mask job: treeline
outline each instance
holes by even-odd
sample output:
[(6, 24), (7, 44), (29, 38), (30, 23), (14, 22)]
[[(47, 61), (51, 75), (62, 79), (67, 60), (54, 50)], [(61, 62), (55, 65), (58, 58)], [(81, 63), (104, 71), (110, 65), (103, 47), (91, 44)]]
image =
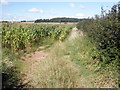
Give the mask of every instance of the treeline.
[(108, 10), (110, 11), (106, 13), (104, 9), (102, 8), (101, 7), (102, 11), (101, 9), (101, 15), (96, 15), (94, 19), (86, 20), (80, 22), (77, 26), (77, 28), (81, 29), (84, 33), (90, 37), (91, 41), (91, 42), (95, 44), (98, 51), (94, 51), (93, 49), (93, 53), (92, 56), (94, 60), (98, 59), (100, 63), (101, 62), (102, 67), (105, 66), (112, 65), (114, 67), (119, 67), (120, 53), (120, 47), (119, 49), (120, 41), (120, 1), (119, 3), (113, 6), (112, 6), (111, 10)]
[(86, 19), (82, 19), (72, 18), (68, 18), (64, 17), (62, 18), (58, 18), (46, 19), (39, 19), (35, 20), (35, 23), (48, 22), (60, 22), (58, 23), (65, 22), (78, 22), (83, 20), (87, 20)]
[[(23, 20), (19, 22), (33, 22), (37, 23), (46, 22), (56, 22), (61, 23), (74, 22), (79, 22), (85, 20), (90, 20), (85, 18), (81, 19), (75, 18), (70, 18), (62, 17), (64, 18), (59, 18), (45, 19), (38, 19), (34, 21), (31, 21)], [(7, 23), (11, 21), (9, 21), (2, 21), (0, 22)]]
[(8, 23), (10, 21), (0, 21), (0, 22), (4, 23)]

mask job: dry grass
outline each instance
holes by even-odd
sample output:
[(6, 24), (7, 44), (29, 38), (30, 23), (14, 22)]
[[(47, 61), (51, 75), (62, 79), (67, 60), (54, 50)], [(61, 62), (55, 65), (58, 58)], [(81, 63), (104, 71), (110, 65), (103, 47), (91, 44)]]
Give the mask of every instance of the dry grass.
[[(30, 84), (30, 86), (37, 88), (75, 88), (80, 86), (79, 83), (80, 82), (78, 78), (79, 78), (79, 69), (77, 65), (71, 61), (70, 62), (70, 58), (69, 55), (64, 55), (64, 53), (66, 50), (65, 43), (63, 42), (58, 42), (52, 47), (51, 47), (47, 57), (43, 59), (39, 60), (25, 61), (27, 67), (25, 67), (25, 71), (27, 76), (26, 75), (25, 80), (32, 81), (28, 84)], [(81, 87), (83, 87), (82, 85), (81, 83)]]
[(79, 70), (74, 63), (69, 60), (70, 59), (69, 56), (63, 56), (62, 49), (65, 48), (61, 45), (60, 44), (56, 44), (51, 50), (49, 54), (49, 56), (44, 59), (35, 61), (31, 63), (30, 67), (28, 67), (27, 72), (26, 72), (28, 76), (27, 75), (27, 79), (31, 81), (30, 84), (31, 85), (36, 88), (66, 88), (64, 87), (69, 88), (79, 87), (78, 86)]

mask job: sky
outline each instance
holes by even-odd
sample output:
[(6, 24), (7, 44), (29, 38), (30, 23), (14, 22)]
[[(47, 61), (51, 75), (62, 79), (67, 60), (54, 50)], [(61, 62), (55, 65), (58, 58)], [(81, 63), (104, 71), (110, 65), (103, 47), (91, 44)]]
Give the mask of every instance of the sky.
[(2, 8), (0, 14), (0, 21), (4, 20), (11, 21), (16, 21), (29, 20), (44, 19), (48, 19), (58, 17), (62, 17), (79, 18), (84, 18), (93, 17), (97, 14), (100, 15), (101, 9), (102, 6), (105, 10), (109, 10), (114, 4), (117, 4), (117, 2), (118, 1), (114, 0), (110, 2), (110, 0), (109, 1), (105, 1), (105, 0), (101, 2), (95, 1), (96, 0), (89, 2), (91, 1), (78, 1), (80, 2), (73, 0), (65, 2), (65, 1), (66, 0), (62, 1), (63, 0), (55, 2), (55, 0), (53, 1), (47, 1), (49, 0), (41, 1), (42, 2), (35, 0), (34, 1), (30, 0), (25, 2), (25, 0), (18, 0), (14, 1), (16, 0), (9, 1), (11, 0), (5, 1), (7, 0), (2, 0), (1, 3), (0, 8)]

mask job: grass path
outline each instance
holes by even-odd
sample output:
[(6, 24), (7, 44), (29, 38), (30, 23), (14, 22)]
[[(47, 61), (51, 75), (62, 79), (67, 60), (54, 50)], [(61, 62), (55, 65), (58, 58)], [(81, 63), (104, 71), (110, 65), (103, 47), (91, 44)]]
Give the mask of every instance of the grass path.
[[(23, 71), (22, 73), (24, 74), (23, 82), (29, 82), (28, 87), (41, 88), (82, 88), (107, 87), (112, 87), (112, 82), (107, 78), (103, 78), (103, 79), (97, 76), (98, 74), (97, 75), (94, 71), (94, 67), (91, 67), (89, 60), (90, 61), (91, 61), (91, 57), (89, 55), (90, 52), (92, 52), (91, 48), (93, 48), (93, 45), (88, 42), (86, 38), (85, 40), (83, 33), (80, 31), (75, 27), (76, 28), (73, 28), (71, 33), (69, 37), (63, 42), (56, 42), (52, 47), (45, 49), (44, 50), (45, 46), (39, 47), (44, 49), (39, 51), (39, 48), (35, 53), (31, 53), (21, 58), (24, 60)], [(107, 83), (102, 79), (110, 81)]]
[[(69, 59), (69, 57), (65, 56), (65, 57), (61, 57), (61, 55), (57, 55), (57, 54), (62, 54), (62, 53), (60, 53), (61, 51), (64, 48), (64, 45), (63, 45), (64, 43), (59, 42), (55, 44), (53, 47), (50, 48), (50, 50), (43, 50), (43, 51), (39, 51), (38, 50), (33, 53), (28, 54), (26, 56), (21, 58), (22, 60), (24, 60), (23, 74), (24, 73), (24, 76), (25, 76), (23, 80), (25, 84), (25, 83), (30, 81), (30, 83), (29, 83), (29, 88), (31, 85), (32, 87), (77, 87), (77, 85), (76, 86), (74, 86), (74, 83), (77, 83), (76, 80), (73, 80), (72, 84), (71, 81), (68, 82), (69, 84), (66, 85), (66, 86), (64, 86), (64, 82), (63, 85), (55, 85), (55, 86), (52, 85), (50, 83), (48, 84), (47, 80), (45, 78), (47, 78), (47, 77), (45, 77), (46, 75), (49, 75), (47, 74), (47, 71), (42, 70), (40, 71), (40, 69), (46, 69), (47, 70), (49, 66), (49, 68), (57, 69), (57, 72), (62, 74), (63, 73), (64, 74), (66, 72), (62, 70), (63, 68), (64, 67), (64, 69), (68, 69), (67, 71), (68, 71), (68, 75), (69, 73), (73, 73), (74, 72), (74, 73), (78, 73), (73, 71), (75, 71), (77, 70), (78, 71), (78, 69), (76, 69), (76, 67), (74, 67), (75, 65), (74, 63), (70, 62), (70, 60), (67, 60), (67, 59)], [(72, 32), (69, 38), (68, 38), (68, 40), (71, 40), (78, 36), (76, 31), (77, 31), (77, 28), (76, 27), (75, 28), (73, 28)], [(64, 79), (67, 78), (67, 79), (70, 79), (70, 78), (68, 78), (68, 76), (64, 77), (64, 75), (55, 75), (55, 76), (58, 76), (56, 78), (59, 78), (60, 77)], [(45, 83), (49, 85), (42, 85), (38, 83), (41, 82), (45, 84)], [(56, 72), (53, 71), (53, 70), (49, 70), (52, 71), (53, 73), (49, 72), (50, 74), (55, 74)], [(64, 61), (64, 60), (57, 60), (61, 58), (66, 59), (67, 61)], [(57, 84), (57, 82), (60, 83), (61, 81), (60, 80), (57, 80), (57, 82), (55, 81), (55, 83)], [(59, 50), (56, 52), (56, 50), (55, 49), (58, 49), (58, 45), (60, 47)], [(38, 48), (43, 48), (44, 49), (46, 47), (43, 46)], [(69, 71), (69, 69), (72, 69), (72, 71), (71, 70)], [(59, 62), (60, 66), (58, 65)], [(41, 72), (42, 72), (42, 75), (41, 75)], [(58, 65), (57, 67), (56, 65)], [(65, 65), (65, 66), (63, 66), (63, 65)], [(75, 77), (77, 79), (76, 76)], [(41, 76), (44, 75), (44, 76)], [(43, 64), (41, 65), (41, 64)], [(62, 65), (62, 64), (64, 64)], [(51, 80), (53, 82), (52, 80)], [(56, 52), (56, 53), (55, 52)], [(55, 56), (54, 56), (55, 55)], [(61, 64), (60, 64), (61, 63)], [(55, 64), (55, 65), (54, 65)], [(68, 64), (68, 65), (67, 65)], [(73, 65), (72, 64), (73, 64)], [(61, 67), (62, 66), (62, 67)], [(46, 74), (45, 73), (46, 73)], [(67, 73), (66, 73), (67, 74)], [(52, 75), (51, 76), (52, 76)], [(54, 76), (54, 75), (53, 75)], [(62, 77), (61, 76), (62, 76)], [(49, 78), (49, 77), (48, 77)], [(54, 77), (53, 78), (54, 78)], [(72, 77), (71, 77), (72, 78)], [(41, 80), (40, 80), (41, 79)], [(44, 80), (45, 79), (45, 80)], [(46, 80), (46, 81), (45, 81)], [(62, 81), (63, 82), (63, 81)], [(50, 84), (50, 85), (49, 84)]]

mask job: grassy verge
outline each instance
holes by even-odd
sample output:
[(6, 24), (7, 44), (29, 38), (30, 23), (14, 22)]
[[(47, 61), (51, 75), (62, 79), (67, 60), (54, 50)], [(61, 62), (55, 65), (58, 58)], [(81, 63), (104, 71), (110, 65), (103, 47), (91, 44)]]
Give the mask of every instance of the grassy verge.
[(93, 54), (96, 52), (98, 52), (96, 48), (95, 47), (94, 43), (91, 43), (88, 37), (84, 35), (85, 36), (81, 36), (70, 42), (66, 42), (66, 52), (63, 52), (67, 55), (69, 55), (71, 60), (79, 66), (80, 74), (80, 76), (84, 79), (83, 83), (84, 83), (86, 87), (106, 87), (104, 88), (111, 87), (118, 87), (118, 78), (119, 72), (118, 74), (117, 68), (113, 68), (113, 66), (112, 65), (108, 67), (107, 68), (103, 66), (101, 69), (101, 64), (99, 63), (97, 59), (93, 59)]

